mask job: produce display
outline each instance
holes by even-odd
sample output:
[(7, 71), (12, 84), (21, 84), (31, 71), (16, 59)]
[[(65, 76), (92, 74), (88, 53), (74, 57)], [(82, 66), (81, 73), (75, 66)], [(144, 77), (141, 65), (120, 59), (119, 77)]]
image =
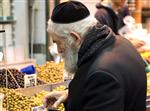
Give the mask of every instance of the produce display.
[[(43, 97), (49, 93), (50, 92), (44, 91), (42, 91), (40, 92), (35, 95), (31, 97), (31, 100), (34, 100), (37, 106), (41, 106), (43, 103), (42, 104)], [(52, 90), (55, 91), (60, 91), (65, 90), (66, 87), (62, 85), (59, 86)], [(62, 104), (60, 104), (57, 110), (60, 111), (64, 111), (64, 105)], [(56, 98), (52, 98), (49, 102), (49, 103), (54, 103), (55, 100), (56, 102)], [(49, 104), (51, 105), (53, 104)]]
[(42, 91), (38, 93), (31, 97), (31, 99), (35, 101), (36, 102), (36, 106), (40, 106), (44, 103), (42, 101), (44, 96), (48, 94), (50, 92), (44, 91)]
[[(0, 87), (6, 87), (6, 75), (7, 73), (8, 83), (8, 87), (6, 88), (14, 88), (12, 89), (20, 88), (24, 88), (24, 76), (25, 74), (21, 72), (17, 69), (12, 68), (10, 69), (1, 69), (0, 72)], [(38, 80), (37, 78), (37, 85), (41, 85), (46, 83), (41, 80)]]
[(37, 74), (37, 78), (38, 78), (43, 81), (47, 83), (51, 83), (49, 84), (53, 83), (62, 82), (63, 80), (64, 67), (64, 63), (62, 62), (58, 64), (51, 61), (49, 62), (47, 62), (47, 63), (40, 66), (37, 66), (36, 68)]
[(143, 59), (144, 58), (145, 59), (145, 63), (146, 67), (145, 67), (147, 74), (147, 95), (150, 96), (150, 51), (148, 51), (140, 53)]
[[(7, 109), (9, 111), (31, 111), (31, 108), (34, 107), (42, 105), (42, 101), (43, 97), (49, 92), (43, 91), (31, 97), (24, 96), (24, 95), (20, 93), (15, 90), (17, 88), (24, 88), (24, 76), (25, 74), (16, 69), (12, 68), (8, 68), (10, 69), (0, 69), (0, 93), (2, 93), (5, 95), (3, 103), (3, 107)], [(37, 85), (39, 85), (47, 83), (55, 83), (63, 81), (64, 65), (64, 63), (57, 64), (53, 62), (47, 62), (47, 63), (41, 66), (37, 66), (36, 68), (37, 76)], [(53, 89), (58, 91), (60, 90), (64, 90), (65, 88), (64, 86), (60, 86), (55, 89)], [(59, 111), (64, 111), (64, 107), (62, 103), (58, 108)], [(53, 101), (50, 101), (50, 103), (53, 103)], [(9, 81), (6, 81), (6, 77), (7, 79)], [(7, 84), (7, 89), (6, 86), (6, 82)], [(6, 76), (7, 74), (7, 78)], [(54, 101), (56, 101), (55, 99)]]
[(3, 103), (3, 107), (7, 109), (9, 111), (30, 111), (30, 110), (32, 106), (36, 106), (37, 104), (36, 105), (35, 101), (28, 97), (24, 96), (20, 93), (17, 92), (13, 89), (0, 88), (0, 93), (3, 93), (5, 95)]
[(150, 52), (144, 52), (140, 54), (142, 55), (141, 56), (146, 59), (146, 60), (150, 65)]
[(147, 95), (150, 95), (150, 72), (148, 73), (147, 74)]
[[(33, 107), (40, 106), (43, 104), (42, 101), (44, 96), (50, 92), (45, 91), (41, 91), (41, 92), (31, 97), (29, 97), (25, 96), (20, 93), (15, 91), (14, 89), (0, 88), (0, 93), (2, 93), (6, 96), (4, 96), (3, 107), (7, 109), (9, 111), (31, 111), (32, 106)], [(60, 111), (64, 111), (64, 107), (62, 103), (58, 108), (57, 110)], [(63, 86), (61, 86), (56, 89), (54, 90), (62, 90), (64, 89)], [(55, 97), (54, 99), (52, 99), (48, 102), (50, 103), (54, 103), (52, 102), (56, 101)]]
[(23, 88), (24, 86), (24, 74), (16, 69), (6, 69), (8, 70), (4, 69), (1, 69), (0, 72), (0, 87), (6, 87), (6, 75), (7, 73), (8, 83), (8, 88), (12, 88), (15, 89), (20, 87)]

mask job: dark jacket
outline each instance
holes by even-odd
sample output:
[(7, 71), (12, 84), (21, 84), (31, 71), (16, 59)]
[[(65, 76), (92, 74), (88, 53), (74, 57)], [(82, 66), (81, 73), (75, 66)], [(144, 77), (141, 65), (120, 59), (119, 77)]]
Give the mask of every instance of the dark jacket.
[(118, 23), (117, 28), (118, 30), (124, 26), (125, 25), (123, 21), (124, 17), (131, 15), (129, 12), (129, 10), (127, 6), (125, 6), (120, 9), (118, 11), (117, 15), (118, 19)]
[(123, 21), (124, 17), (128, 16), (130, 15), (129, 10), (127, 6), (122, 7), (121, 9), (117, 10), (117, 13), (115, 13), (115, 12), (112, 8), (105, 6), (101, 5), (103, 4), (98, 3), (97, 5), (96, 3), (96, 8), (98, 9), (95, 14), (95, 17), (101, 24), (109, 26), (113, 31), (114, 32), (116, 33), (114, 34), (118, 34), (118, 30), (124, 26), (125, 25)]
[(66, 111), (145, 111), (146, 103), (146, 75), (145, 70), (144, 63), (140, 56), (136, 50), (129, 41), (122, 37), (116, 36), (112, 33), (111, 29), (106, 26), (96, 25), (90, 30), (85, 39), (79, 51), (78, 60), (78, 69), (73, 80), (71, 82), (69, 86), (69, 95), (67, 103)]
[(110, 8), (106, 6), (104, 6), (99, 3), (96, 5), (97, 10), (98, 9), (95, 14), (95, 17), (101, 24), (109, 26), (113, 31), (115, 34), (118, 34), (118, 26), (117, 28), (118, 24), (118, 18), (114, 11)]

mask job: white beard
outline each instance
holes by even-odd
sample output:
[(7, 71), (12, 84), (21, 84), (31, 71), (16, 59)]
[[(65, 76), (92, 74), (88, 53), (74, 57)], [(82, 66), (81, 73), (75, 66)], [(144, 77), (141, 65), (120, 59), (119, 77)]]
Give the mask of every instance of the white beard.
[(65, 53), (64, 54), (65, 68), (65, 69), (67, 72), (67, 73), (71, 74), (75, 74), (77, 70), (77, 66), (78, 54), (78, 50), (75, 49), (68, 46), (66, 49)]

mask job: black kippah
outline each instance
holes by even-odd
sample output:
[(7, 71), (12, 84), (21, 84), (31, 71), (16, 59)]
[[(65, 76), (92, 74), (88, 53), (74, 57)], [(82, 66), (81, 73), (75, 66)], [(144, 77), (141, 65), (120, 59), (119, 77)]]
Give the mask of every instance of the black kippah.
[(62, 24), (75, 22), (83, 19), (90, 15), (90, 13), (86, 6), (81, 3), (82, 2), (74, 1), (67, 1), (69, 2), (65, 2), (60, 4), (55, 7), (53, 11), (51, 16), (51, 20), (55, 23), (62, 23)]

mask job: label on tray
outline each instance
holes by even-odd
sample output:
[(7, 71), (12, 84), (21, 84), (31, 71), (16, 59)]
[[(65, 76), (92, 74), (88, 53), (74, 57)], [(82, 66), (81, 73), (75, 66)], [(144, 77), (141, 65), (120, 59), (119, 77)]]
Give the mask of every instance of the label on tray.
[(24, 86), (25, 88), (35, 86), (37, 85), (37, 79), (36, 74), (29, 74), (31, 75), (25, 74), (24, 79)]

